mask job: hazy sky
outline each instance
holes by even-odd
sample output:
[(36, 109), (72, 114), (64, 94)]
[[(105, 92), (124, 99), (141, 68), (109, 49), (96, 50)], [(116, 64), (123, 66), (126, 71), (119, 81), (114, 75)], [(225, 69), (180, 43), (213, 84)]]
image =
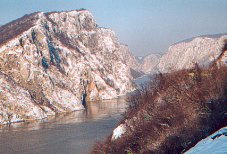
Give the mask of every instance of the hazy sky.
[(226, 33), (227, 31), (227, 0), (0, 0), (0, 24), (4, 24), (10, 21), (29, 13), (37, 11), (41, 11), (45, 12), (71, 10), (82, 8), (86, 8), (92, 12), (99, 26), (113, 29), (116, 33), (120, 41), (125, 44), (128, 44), (133, 53), (138, 56), (150, 53), (156, 53), (165, 52), (170, 45), (176, 42), (195, 36), (207, 34)]

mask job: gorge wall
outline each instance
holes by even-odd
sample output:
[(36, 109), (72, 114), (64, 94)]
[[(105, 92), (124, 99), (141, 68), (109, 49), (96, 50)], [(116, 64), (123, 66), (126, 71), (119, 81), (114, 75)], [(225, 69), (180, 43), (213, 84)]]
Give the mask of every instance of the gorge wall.
[[(196, 62), (197, 63), (203, 67), (207, 66), (213, 63), (215, 60), (220, 59), (219, 55), (222, 55), (222, 49), (227, 38), (227, 34), (223, 34), (219, 35), (214, 35), (197, 37), (190, 39), (171, 45), (168, 50), (164, 55), (151, 54), (143, 58), (142, 65), (142, 70), (147, 73), (160, 72), (164, 72), (162, 73), (169, 72), (184, 69), (192, 68)], [(225, 57), (224, 60), (222, 57), (221, 61), (225, 61)]]
[(223, 40), (227, 36), (211, 37), (198, 37), (191, 40), (172, 45), (169, 49), (167, 53), (162, 56), (156, 54), (148, 55), (139, 63), (136, 59), (130, 52), (128, 47), (119, 43), (115, 34), (112, 30), (98, 27), (91, 13), (86, 10), (78, 10), (66, 12), (52, 12), (48, 13), (38, 12), (25, 16), (0, 27), (0, 124), (33, 119), (39, 119), (62, 112), (66, 112), (83, 109), (82, 102), (83, 99), (89, 100), (112, 99), (136, 89), (132, 80), (146, 73), (165, 72), (193, 67), (194, 63), (198, 63), (202, 65), (208, 65), (221, 55), (221, 49), (223, 45)]
[[(208, 36), (198, 37), (177, 43), (169, 47), (168, 51), (162, 56), (157, 54), (151, 54), (139, 59), (141, 65), (141, 69), (147, 74), (152, 74), (160, 72), (163, 73), (169, 73), (180, 70), (185, 69), (189, 69), (194, 67), (196, 63), (202, 67), (206, 67), (217, 62), (218, 66), (227, 64), (227, 34), (220, 34), (222, 35)], [(126, 131), (126, 125), (131, 125), (128, 123), (134, 119), (129, 117), (129, 119), (127, 119), (113, 131), (112, 140), (114, 140), (122, 136)], [(150, 79), (148, 77), (148, 82)]]
[(65, 112), (83, 109), (82, 102), (86, 94), (86, 100), (111, 99), (131, 91), (136, 87), (132, 82), (132, 70), (137, 71), (138, 68), (136, 60), (129, 51), (128, 47), (119, 43), (115, 34), (112, 30), (98, 27), (91, 13), (86, 10), (77, 10), (66, 12), (55, 12), (47, 13), (39, 12), (27, 15), (19, 19), (0, 27), (0, 120), (0, 124), (33, 119), (39, 119), (62, 112)]

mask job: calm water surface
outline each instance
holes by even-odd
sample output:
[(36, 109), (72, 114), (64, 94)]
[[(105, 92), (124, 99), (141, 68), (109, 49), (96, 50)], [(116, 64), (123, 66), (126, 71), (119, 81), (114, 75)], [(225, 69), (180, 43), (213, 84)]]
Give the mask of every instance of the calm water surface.
[(27, 154), (81, 154), (88, 153), (91, 149), (95, 142), (102, 140), (112, 133), (112, 131), (117, 125), (121, 117), (121, 115), (125, 110), (127, 105), (124, 99), (115, 99), (117, 100), (112, 100), (96, 102), (91, 102), (87, 104), (87, 109), (55, 117), (50, 117), (44, 120), (30, 123), (22, 124), (23, 123), (13, 124), (10, 128), (6, 127), (0, 128), (0, 153), (7, 154), (18, 154), (20, 153)]

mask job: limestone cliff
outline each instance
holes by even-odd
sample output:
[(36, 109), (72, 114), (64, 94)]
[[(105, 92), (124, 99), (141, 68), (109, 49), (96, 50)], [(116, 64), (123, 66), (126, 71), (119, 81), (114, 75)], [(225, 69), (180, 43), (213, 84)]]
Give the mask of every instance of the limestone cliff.
[(44, 13), (39, 12), (27, 15), (19, 19), (0, 27), (0, 124), (4, 123), (30, 119), (38, 119), (59, 113), (83, 109), (81, 102), (86, 93), (86, 100), (109, 99), (114, 98), (120, 95), (123, 95), (134, 89), (131, 72), (133, 65), (136, 62), (125, 45), (120, 44), (115, 34), (112, 30), (98, 27), (91, 13), (86, 10), (76, 10), (78, 11)]
[(140, 60), (142, 61), (141, 64), (142, 69), (146, 74), (155, 73), (156, 73), (157, 69), (157, 64), (158, 66), (161, 56), (162, 55), (156, 54), (150, 54), (148, 55), (142, 58), (144, 59)]
[(225, 34), (215, 37), (208, 36), (192, 38), (194, 39), (188, 41), (184, 41), (170, 46), (166, 54), (162, 56), (159, 63), (157, 67), (160, 72), (168, 72), (176, 70), (187, 69), (193, 67), (195, 63), (197, 63), (201, 66), (206, 66), (210, 64), (216, 60), (222, 53), (222, 49), (224, 44), (224, 41), (227, 36), (227, 35), (223, 35)]
[(211, 64), (217, 60), (221, 61), (221, 63), (226, 63), (227, 59), (226, 58), (226, 54), (222, 53), (222, 49), (224, 45), (227, 38), (227, 34), (221, 34), (217, 35), (211, 35), (196, 37), (179, 42), (174, 44), (170, 46), (167, 52), (163, 55), (151, 54), (144, 57), (140, 60), (141, 66), (141, 68), (146, 74), (155, 73), (158, 71), (163, 73), (168, 72), (184, 69), (187, 69), (193, 67), (195, 63), (197, 63), (201, 66), (207, 66)]

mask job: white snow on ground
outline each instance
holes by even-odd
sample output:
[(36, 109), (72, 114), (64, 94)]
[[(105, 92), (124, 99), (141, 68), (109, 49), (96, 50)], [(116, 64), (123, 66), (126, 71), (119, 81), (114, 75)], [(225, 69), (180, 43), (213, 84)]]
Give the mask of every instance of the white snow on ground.
[(117, 139), (121, 137), (126, 131), (125, 126), (126, 125), (122, 124), (120, 125), (115, 129), (114, 129), (112, 137), (111, 141), (112, 139), (112, 141)]
[(227, 127), (224, 127), (210, 136), (202, 140), (195, 145), (195, 146), (185, 153), (186, 154), (227, 154)]

